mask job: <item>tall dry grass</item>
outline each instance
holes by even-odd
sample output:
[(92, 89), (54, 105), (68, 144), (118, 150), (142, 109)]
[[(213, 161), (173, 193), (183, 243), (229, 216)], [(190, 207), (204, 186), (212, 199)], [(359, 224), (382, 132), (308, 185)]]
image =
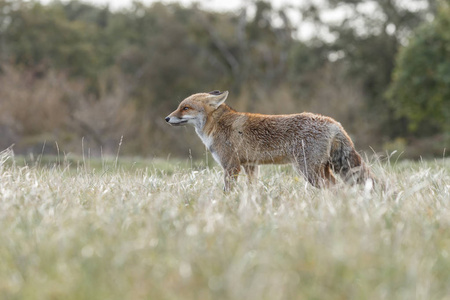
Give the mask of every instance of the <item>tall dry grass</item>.
[(15, 158), (10, 150), (0, 155), (0, 299), (370, 299), (450, 299), (450, 163), (448, 159), (425, 162), (373, 163), (374, 172), (386, 186), (369, 192), (362, 187), (340, 184), (334, 189), (318, 190), (309, 186), (288, 167), (264, 167), (255, 190), (247, 189), (245, 178), (239, 178), (238, 188), (227, 196), (222, 193), (222, 172), (218, 167), (207, 168), (201, 163), (160, 160), (146, 161), (119, 160), (117, 168), (114, 161), (82, 161), (70, 165), (68, 158), (53, 158), (45, 167), (42, 161), (26, 166), (21, 163), (23, 158)]

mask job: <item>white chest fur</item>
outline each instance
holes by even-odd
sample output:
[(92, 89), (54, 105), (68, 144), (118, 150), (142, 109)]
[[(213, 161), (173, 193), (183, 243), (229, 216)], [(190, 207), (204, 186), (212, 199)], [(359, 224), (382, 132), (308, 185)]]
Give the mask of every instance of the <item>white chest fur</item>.
[(214, 141), (212, 136), (207, 135), (205, 134), (201, 131), (196, 128), (196, 132), (204, 144), (208, 149), (211, 153), (214, 159), (217, 163), (221, 164), (220, 158), (219, 157), (212, 147)]
[(212, 136), (209, 136), (200, 131), (196, 129), (196, 132), (202, 141), (208, 149), (211, 149), (212, 143), (213, 145), (213, 140)]

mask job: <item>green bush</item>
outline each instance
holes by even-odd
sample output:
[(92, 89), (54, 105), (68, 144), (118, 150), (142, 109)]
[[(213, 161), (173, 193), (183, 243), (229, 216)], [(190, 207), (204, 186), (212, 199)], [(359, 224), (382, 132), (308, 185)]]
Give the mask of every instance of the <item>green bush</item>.
[(399, 117), (406, 117), (409, 122), (409, 129), (413, 132), (425, 134), (440, 132), (448, 133), (450, 129), (450, 15), (450, 7), (443, 3), (434, 22), (425, 24), (418, 29), (407, 46), (400, 51), (397, 60), (397, 65), (394, 72), (393, 81), (387, 94), (389, 100)]

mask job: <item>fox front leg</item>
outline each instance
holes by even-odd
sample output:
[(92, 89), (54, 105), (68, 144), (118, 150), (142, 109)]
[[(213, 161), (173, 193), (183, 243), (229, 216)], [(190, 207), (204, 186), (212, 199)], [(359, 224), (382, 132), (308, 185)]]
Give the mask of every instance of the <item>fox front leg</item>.
[(225, 193), (229, 193), (236, 182), (240, 171), (240, 165), (238, 164), (234, 164), (232, 165), (228, 165), (228, 166), (224, 168), (224, 191)]

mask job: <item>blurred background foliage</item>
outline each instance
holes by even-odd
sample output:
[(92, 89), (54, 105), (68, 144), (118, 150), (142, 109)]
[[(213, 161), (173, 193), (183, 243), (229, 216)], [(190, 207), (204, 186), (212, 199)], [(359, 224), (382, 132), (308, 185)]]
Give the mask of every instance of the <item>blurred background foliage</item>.
[[(127, 9), (115, 10), (78, 1), (53, 2), (45, 5), (38, 2), (0, 0), (0, 149), (14, 144), (15, 153), (81, 153), (82, 147), (89, 150), (92, 155), (116, 153), (122, 137), (121, 153), (125, 155), (156, 156), (186, 156), (189, 150), (195, 158), (205, 154), (205, 150), (191, 128), (171, 128), (165, 124), (164, 117), (176, 108), (181, 100), (192, 93), (217, 89), (231, 91), (227, 103), (238, 110), (265, 113), (290, 113), (308, 111), (329, 115), (340, 121), (353, 138), (358, 149), (382, 152), (396, 150), (405, 151), (405, 157), (441, 156), (449, 144), (450, 128), (450, 11), (447, 1), (421, 0), (410, 1), (390, 0), (343, 0), (305, 1), (301, 4), (276, 8), (268, 1), (249, 1), (238, 10), (223, 12), (202, 10), (197, 4), (188, 5), (155, 3), (147, 5), (136, 1)], [(299, 30), (306, 27), (312, 29), (309, 38), (299, 38)]]

